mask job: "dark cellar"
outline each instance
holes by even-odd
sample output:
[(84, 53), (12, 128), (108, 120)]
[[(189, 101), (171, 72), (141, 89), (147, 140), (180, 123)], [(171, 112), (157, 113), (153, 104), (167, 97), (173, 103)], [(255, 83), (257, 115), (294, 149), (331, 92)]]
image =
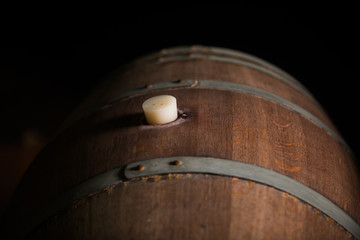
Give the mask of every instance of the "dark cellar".
[(4, 211), (22, 175), (32, 160), (52, 136), (62, 122), (102, 79), (121, 66), (143, 55), (171, 47), (186, 45), (198, 45), (222, 47), (241, 51), (268, 61), (291, 75), (305, 86), (322, 106), (358, 159), (360, 155), (358, 136), (360, 132), (358, 108), (359, 56), (360, 52), (358, 31), (360, 19), (355, 10), (279, 8), (248, 8), (241, 5), (211, 4), (199, 5), (198, 6), (157, 9), (120, 8), (115, 13), (75, 11), (64, 13), (47, 12), (35, 13), (12, 11), (1, 17), (0, 48), (1, 113), (0, 138), (0, 173), (1, 189), (0, 216)]

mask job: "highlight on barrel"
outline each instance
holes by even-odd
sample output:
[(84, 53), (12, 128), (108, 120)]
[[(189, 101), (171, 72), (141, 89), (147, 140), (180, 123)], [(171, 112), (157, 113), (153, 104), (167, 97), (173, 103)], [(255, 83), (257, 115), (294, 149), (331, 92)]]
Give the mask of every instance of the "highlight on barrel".
[(182, 46), (163, 50), (140, 58), (116, 71), (89, 96), (67, 120), (53, 139), (34, 161), (20, 184), (3, 225), (10, 238), (47, 239), (309, 239), (333, 239), (360, 238), (360, 177), (355, 158), (348, 146), (324, 111), (309, 91), (286, 72), (259, 58), (235, 50), (201, 46)]

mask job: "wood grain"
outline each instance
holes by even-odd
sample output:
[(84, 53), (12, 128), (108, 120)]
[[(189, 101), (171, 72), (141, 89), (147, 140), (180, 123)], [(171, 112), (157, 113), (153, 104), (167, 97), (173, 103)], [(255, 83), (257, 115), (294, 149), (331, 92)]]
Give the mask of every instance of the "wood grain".
[[(267, 168), (290, 177), (312, 188), (335, 203), (359, 223), (360, 219), (360, 176), (355, 160), (349, 151), (325, 130), (296, 112), (271, 101), (259, 97), (238, 92), (210, 89), (173, 89), (150, 92), (120, 100), (71, 126), (50, 143), (38, 157), (24, 177), (13, 201), (13, 208), (9, 212), (16, 220), (25, 220), (37, 213), (46, 204), (70, 188), (99, 174), (133, 162), (156, 158), (182, 156), (202, 156), (229, 159)], [(113, 194), (101, 194), (83, 204), (84, 208), (68, 210), (45, 224), (34, 236), (61, 236), (62, 229), (70, 229), (76, 238), (91, 237), (116, 233), (141, 239), (141, 233), (161, 240), (160, 233), (172, 238), (192, 236), (196, 239), (222, 235), (221, 239), (235, 239), (240, 236), (262, 239), (267, 237), (309, 239), (328, 234), (341, 238), (347, 235), (337, 233), (331, 220), (326, 221), (300, 201), (290, 197), (286, 199), (284, 193), (258, 184), (254, 185), (217, 176), (197, 175), (176, 180), (132, 182), (115, 188)], [(306, 109), (334, 129), (326, 114), (309, 98), (273, 77), (243, 66), (206, 60), (191, 60), (159, 64), (152, 64), (130, 69), (115, 76), (80, 106), (79, 111), (114, 94), (151, 83), (183, 78), (203, 78), (235, 82), (263, 89), (278, 95)], [(160, 94), (170, 94), (177, 98), (179, 109), (189, 116), (181, 124), (150, 127), (145, 123), (141, 105), (148, 98)], [(146, 224), (146, 218), (140, 213), (154, 214), (154, 223), (158, 229)], [(174, 207), (171, 202), (178, 202), (182, 207)], [(323, 226), (317, 230), (312, 226)], [(125, 228), (114, 229), (121, 225)]]
[[(31, 235), (30, 239), (140, 239), (275, 239), (351, 239), (352, 236), (329, 218), (310, 206), (285, 193), (267, 186), (244, 180), (233, 178), (208, 175), (191, 175), (172, 174), (163, 176), (154, 176), (120, 184), (87, 198), (82, 199), (75, 203), (65, 211), (47, 221)], [(82, 223), (77, 225), (72, 224), (73, 222)]]
[(254, 87), (273, 93), (302, 107), (311, 113), (332, 128), (336, 130), (332, 123), (327, 116), (312, 99), (303, 96), (300, 92), (276, 78), (254, 69), (244, 66), (229, 63), (219, 62), (208, 60), (194, 60), (190, 59), (187, 61), (178, 61), (159, 64), (151, 64), (129, 69), (116, 75), (112, 75), (107, 82), (103, 86), (99, 86), (89, 98), (81, 105), (77, 111), (83, 111), (89, 107), (101, 101), (109, 98), (119, 93), (133, 89), (143, 87), (147, 84), (171, 81), (188, 78), (193, 79), (203, 79), (227, 81), (238, 83)]

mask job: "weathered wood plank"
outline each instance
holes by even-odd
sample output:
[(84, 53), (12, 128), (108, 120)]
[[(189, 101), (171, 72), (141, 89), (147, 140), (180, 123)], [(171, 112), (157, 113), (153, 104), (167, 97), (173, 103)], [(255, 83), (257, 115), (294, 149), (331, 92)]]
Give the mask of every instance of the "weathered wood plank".
[(171, 174), (162, 176), (154, 176), (119, 184), (99, 193), (80, 200), (63, 212), (48, 220), (32, 234), (31, 239), (71, 239), (75, 238), (88, 239), (210, 239), (340, 239), (351, 238), (350, 234), (322, 213), (288, 194), (261, 184), (235, 178), (207, 175), (186, 174)]
[[(157, 158), (181, 156), (202, 156), (229, 159), (267, 168), (292, 178), (308, 186), (331, 200), (360, 223), (360, 175), (352, 155), (346, 148), (323, 128), (291, 109), (257, 96), (236, 92), (212, 89), (188, 88), (148, 92), (116, 101), (107, 107), (77, 122), (52, 141), (38, 157), (25, 176), (13, 202), (14, 221), (20, 225), (39, 211), (46, 204), (67, 190), (101, 173), (138, 161)], [(286, 199), (286, 194), (258, 184), (231, 181), (224, 177), (210, 177), (206, 175), (198, 175), (175, 180), (131, 182), (115, 188), (113, 195), (100, 194), (82, 205), (87, 208), (69, 209), (62, 215), (45, 223), (35, 235), (61, 233), (61, 229), (72, 229), (78, 238), (118, 233), (138, 237), (143, 233), (161, 237), (160, 232), (173, 239), (183, 236), (225, 236), (220, 239), (235, 239), (240, 236), (262, 239), (267, 237), (314, 238), (326, 233), (341, 238), (343, 233), (336, 233), (330, 220), (320, 223), (322, 219), (300, 201), (290, 197)], [(222, 62), (189, 59), (188, 61), (177, 61), (148, 65), (127, 70), (114, 76), (108, 83), (109, 88), (99, 89), (79, 108), (80, 112), (88, 107), (118, 93), (147, 84), (184, 78), (220, 80), (244, 84), (268, 91), (301, 106), (335, 130), (329, 119), (313, 100), (275, 77), (245, 66)], [(187, 117), (178, 122), (162, 126), (146, 126), (141, 108), (142, 103), (148, 98), (159, 94), (170, 94), (177, 98), (179, 110), (186, 113)], [(140, 213), (151, 214), (148, 206), (158, 210), (154, 216), (159, 230), (148, 225)], [(319, 225), (323, 226), (318, 230), (311, 227)], [(175, 224), (171, 225), (166, 219), (171, 219)], [(134, 223), (138, 221), (145, 221), (138, 225)], [(114, 228), (121, 225), (120, 231)], [(125, 223), (125, 219), (133, 224)]]

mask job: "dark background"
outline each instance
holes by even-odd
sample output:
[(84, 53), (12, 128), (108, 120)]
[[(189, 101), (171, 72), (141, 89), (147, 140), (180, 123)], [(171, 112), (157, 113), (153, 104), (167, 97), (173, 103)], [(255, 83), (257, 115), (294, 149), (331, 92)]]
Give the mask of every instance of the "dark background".
[(250, 8), (239, 5), (210, 5), (165, 8), (153, 8), (119, 7), (112, 11), (89, 11), (81, 8), (73, 11), (62, 11), (55, 13), (54, 9), (13, 11), (9, 14), (2, 16), (0, 47), (0, 105), (1, 109), (0, 132), (0, 164), (3, 187), (2, 193), (12, 192), (19, 178), (31, 160), (46, 142), (56, 128), (71, 111), (87, 94), (89, 90), (107, 74), (136, 57), (165, 48), (180, 45), (198, 44), (230, 48), (249, 53), (275, 64), (292, 75), (308, 88), (323, 106), (357, 156), (360, 154), (358, 136), (360, 129), (358, 123), (360, 119), (358, 114), (359, 50), (358, 24), (360, 20), (355, 11), (287, 8)]

